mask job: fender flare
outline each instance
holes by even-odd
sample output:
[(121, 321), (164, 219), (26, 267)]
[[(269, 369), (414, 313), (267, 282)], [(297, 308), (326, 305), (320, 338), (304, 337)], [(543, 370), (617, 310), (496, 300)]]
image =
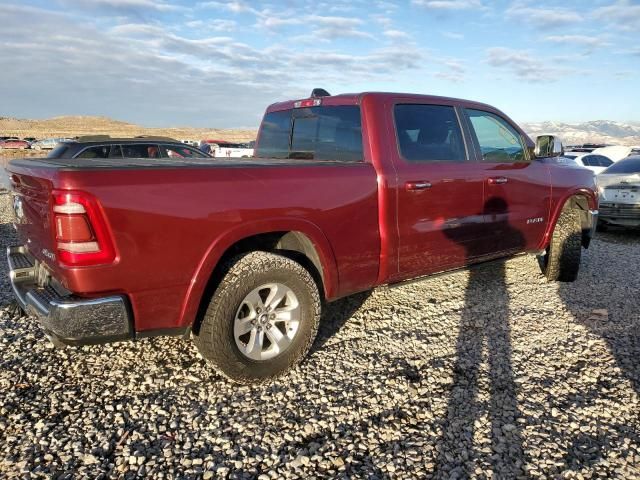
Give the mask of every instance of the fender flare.
[(540, 246), (540, 250), (545, 249), (548, 245), (562, 210), (568, 201), (573, 197), (578, 196), (582, 196), (587, 198), (589, 209), (593, 210), (597, 210), (598, 206), (598, 200), (594, 191), (588, 188), (581, 186), (575, 186), (566, 190), (562, 198), (556, 202), (551, 211), (551, 217), (542, 241)]
[(178, 326), (187, 326), (192, 324), (195, 319), (202, 300), (202, 296), (214, 270), (225, 253), (234, 245), (240, 241), (257, 235), (278, 232), (297, 232), (304, 235), (309, 239), (316, 251), (322, 268), (321, 274), (323, 281), (325, 298), (330, 299), (337, 296), (339, 281), (337, 265), (334, 253), (330, 243), (320, 228), (309, 220), (286, 218), (273, 218), (252, 222), (242, 223), (226, 231), (211, 242), (194, 272), (185, 296), (178, 321)]

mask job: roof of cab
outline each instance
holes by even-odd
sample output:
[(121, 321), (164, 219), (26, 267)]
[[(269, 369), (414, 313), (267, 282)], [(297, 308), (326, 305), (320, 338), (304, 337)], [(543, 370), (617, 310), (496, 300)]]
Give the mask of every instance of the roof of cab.
[[(413, 99), (417, 102), (432, 103), (439, 103), (439, 102), (463, 104), (467, 106), (478, 107), (493, 110), (497, 109), (490, 105), (475, 101), (451, 97), (438, 96), (412, 93), (367, 91), (369, 92), (351, 93), (318, 97), (321, 101), (321, 105), (359, 105), (365, 97), (373, 97), (380, 101), (392, 99)], [(272, 104), (267, 107), (267, 113), (275, 111), (287, 110), (295, 108), (295, 103), (301, 101), (308, 100), (314, 97), (308, 97), (308, 98), (289, 100)]]

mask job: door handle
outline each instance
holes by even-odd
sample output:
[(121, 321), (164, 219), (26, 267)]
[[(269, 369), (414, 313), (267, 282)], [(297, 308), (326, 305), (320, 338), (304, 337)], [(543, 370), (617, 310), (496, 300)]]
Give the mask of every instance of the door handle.
[(416, 191), (428, 189), (432, 187), (431, 183), (427, 181), (408, 181), (410, 182), (406, 182), (405, 186), (406, 190), (411, 191)]
[(508, 179), (505, 177), (492, 177), (488, 179), (488, 183), (491, 184), (497, 184), (499, 185), (508, 183)]

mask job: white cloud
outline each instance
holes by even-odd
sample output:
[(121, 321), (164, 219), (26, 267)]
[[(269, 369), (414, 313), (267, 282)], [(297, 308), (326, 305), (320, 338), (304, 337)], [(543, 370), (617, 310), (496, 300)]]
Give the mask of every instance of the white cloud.
[(595, 49), (611, 45), (609, 44), (603, 36), (570, 35), (552, 35), (544, 38), (544, 41), (550, 42), (558, 44), (563, 44), (572, 46), (585, 47), (589, 53)]
[(73, 7), (78, 7), (86, 9), (103, 9), (124, 12), (138, 12), (161, 11), (169, 11), (182, 9), (182, 7), (160, 0), (57, 0), (61, 3)]
[(433, 10), (450, 11), (465, 10), (481, 8), (483, 6), (480, 0), (412, 0), (412, 4), (425, 8)]
[(598, 8), (593, 12), (593, 16), (597, 19), (603, 20), (609, 23), (617, 29), (638, 31), (640, 28), (640, 5), (629, 0), (619, 0), (610, 5)]
[(540, 83), (556, 81), (560, 78), (568, 73), (567, 69), (551, 66), (550, 63), (554, 63), (558, 59), (550, 59), (546, 57), (540, 58), (534, 57), (530, 52), (522, 50), (517, 50), (501, 47), (494, 47), (486, 50), (486, 60), (488, 64), (494, 67), (508, 70), (519, 78), (531, 83)]
[[(51, 10), (0, 5), (0, 16), (7, 22), (0, 31), (0, 63), (6, 64), (16, 57), (23, 59), (0, 77), (0, 90), (12, 93), (3, 99), (3, 111), (9, 114), (37, 117), (53, 114), (99, 114), (150, 125), (190, 124), (196, 126), (227, 127), (257, 125), (264, 106), (274, 101), (304, 96), (320, 77), (325, 85), (348, 85), (356, 78), (361, 82), (392, 80), (407, 70), (420, 69), (424, 63), (423, 51), (411, 45), (377, 47), (374, 42), (363, 53), (345, 53), (334, 49), (306, 48), (288, 41), (260, 47), (248, 45), (230, 36), (206, 34), (212, 20), (195, 19), (187, 36), (158, 23), (129, 22), (120, 24), (121, 18), (115, 16), (112, 29), (99, 28), (92, 17), (61, 14)], [(351, 34), (363, 24), (359, 19), (313, 15), (319, 29), (343, 29)]]
[(537, 6), (533, 7), (526, 1), (517, 0), (513, 2), (506, 12), (506, 16), (510, 18), (519, 20), (539, 28), (548, 28), (555, 27), (582, 22), (584, 19), (583, 15), (577, 11), (562, 7)]
[(210, 23), (212, 30), (219, 32), (225, 32), (232, 31), (237, 28), (237, 22), (232, 20), (220, 19), (213, 19)]
[(383, 31), (383, 35), (393, 40), (405, 40), (410, 38), (410, 36), (405, 32), (399, 30), (389, 29)]

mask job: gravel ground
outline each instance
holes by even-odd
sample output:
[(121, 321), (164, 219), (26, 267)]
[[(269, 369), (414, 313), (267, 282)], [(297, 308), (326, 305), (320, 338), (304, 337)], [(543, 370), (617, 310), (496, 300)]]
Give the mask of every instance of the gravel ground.
[[(616, 232), (601, 234), (584, 257), (580, 279), (572, 284), (546, 284), (533, 257), (519, 258), (394, 289), (382, 288), (332, 304), (327, 310), (319, 338), (309, 359), (287, 377), (265, 387), (239, 387), (212, 373), (190, 342), (166, 337), (133, 343), (59, 350), (50, 347), (33, 319), (12, 317), (5, 306), (0, 325), (0, 476), (71, 478), (320, 478), (640, 478), (640, 307), (638, 299), (640, 254), (640, 232)], [(11, 297), (4, 264), (0, 273), (0, 301), (6, 305)], [(7, 222), (8, 197), (0, 196), (0, 218)], [(12, 242), (12, 229), (3, 225), (2, 243)]]

